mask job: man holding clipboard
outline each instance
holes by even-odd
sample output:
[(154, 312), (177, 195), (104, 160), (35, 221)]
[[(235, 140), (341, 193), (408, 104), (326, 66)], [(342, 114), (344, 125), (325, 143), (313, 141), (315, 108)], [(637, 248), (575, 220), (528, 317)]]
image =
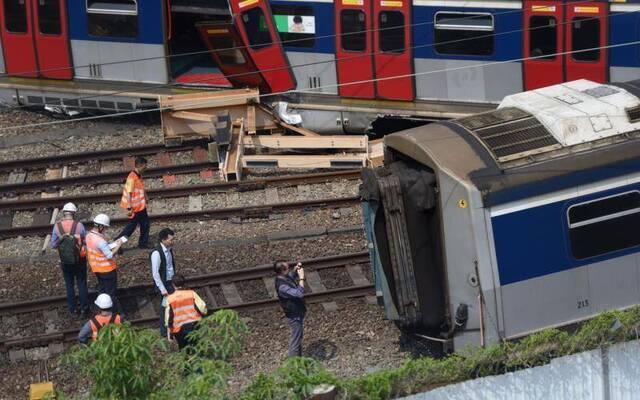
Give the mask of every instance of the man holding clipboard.
[(104, 232), (110, 225), (110, 218), (105, 214), (99, 214), (94, 217), (93, 222), (94, 226), (85, 238), (87, 250), (87, 260), (90, 267), (97, 279), (100, 287), (100, 292), (108, 294), (114, 302), (116, 310), (119, 309), (119, 303), (116, 298), (117, 284), (117, 273), (115, 255), (119, 250), (121, 245), (127, 241), (126, 237), (122, 237), (109, 245), (104, 236)]

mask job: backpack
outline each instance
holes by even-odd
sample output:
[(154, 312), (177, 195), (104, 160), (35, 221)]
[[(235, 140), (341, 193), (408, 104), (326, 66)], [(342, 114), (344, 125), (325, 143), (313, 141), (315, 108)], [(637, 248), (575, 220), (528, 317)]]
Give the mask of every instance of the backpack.
[(73, 222), (70, 232), (64, 232), (64, 230), (61, 222), (58, 223), (58, 229), (61, 236), (58, 245), (58, 249), (60, 260), (62, 264), (73, 265), (77, 264), (80, 260), (80, 247), (74, 234), (77, 226), (77, 221)]

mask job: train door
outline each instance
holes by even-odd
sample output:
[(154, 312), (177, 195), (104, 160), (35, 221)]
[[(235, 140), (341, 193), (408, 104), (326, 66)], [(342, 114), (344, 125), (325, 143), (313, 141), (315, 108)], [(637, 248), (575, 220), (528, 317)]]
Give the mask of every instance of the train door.
[(375, 97), (373, 77), (374, 71), (372, 54), (373, 50), (371, 30), (372, 26), (372, 20), (370, 0), (336, 0), (335, 5), (336, 31), (336, 65), (340, 96), (371, 99)]
[(64, 0), (2, 0), (2, 7), (0, 7), (3, 45), (5, 50), (5, 61), (7, 74), (26, 77), (35, 77), (40, 76), (57, 79), (71, 79), (72, 75), (66, 18), (66, 9)]
[(242, 45), (242, 41), (233, 24), (217, 23), (209, 23), (203, 22), (196, 25), (203, 39), (207, 46), (211, 51), (210, 55), (225, 76), (234, 86), (245, 87), (259, 87), (261, 92), (266, 93), (272, 91), (264, 79), (251, 59), (246, 48)]
[[(607, 75), (606, 50), (601, 48), (607, 44), (607, 3), (573, 3), (564, 5), (561, 1), (533, 1), (529, 0), (525, 2), (524, 20), (524, 57), (535, 57), (524, 61), (524, 74), (525, 90), (529, 90), (582, 78), (589, 79), (598, 82), (605, 82)], [(586, 51), (580, 50), (593, 49)]]
[(9, 75), (14, 75), (26, 77), (36, 77), (38, 68), (36, 56), (35, 45), (33, 38), (32, 9), (30, 6), (30, 0), (2, 0), (2, 7), (0, 7), (2, 31), (1, 35), (4, 48), (6, 70)]
[(34, 19), (34, 34), (36, 46), (36, 51), (39, 68), (41, 76), (56, 79), (72, 79), (72, 70), (66, 16), (65, 0), (32, 0)]
[(376, 82), (376, 97), (387, 99), (411, 101), (414, 97), (414, 90), (413, 67), (411, 45), (411, 0), (376, 0), (374, 4), (374, 25), (373, 30), (375, 47), (374, 62)]
[(295, 79), (292, 73), (275, 27), (267, 0), (231, 0), (231, 7), (235, 17), (236, 26), (241, 37), (253, 62), (273, 92), (281, 92), (296, 88)]
[(603, 47), (607, 45), (608, 17), (607, 3), (584, 2), (586, 3), (572, 3), (566, 5), (566, 21), (565, 50), (573, 52), (565, 56), (566, 81), (584, 78), (597, 82), (604, 83), (607, 79), (607, 50)]

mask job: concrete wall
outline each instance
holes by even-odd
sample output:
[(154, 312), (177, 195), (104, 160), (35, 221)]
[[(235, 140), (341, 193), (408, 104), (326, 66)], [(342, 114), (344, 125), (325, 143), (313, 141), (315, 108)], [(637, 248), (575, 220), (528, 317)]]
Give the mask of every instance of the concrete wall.
[(465, 400), (480, 399), (503, 400), (561, 400), (570, 399), (593, 400), (627, 400), (640, 398), (640, 340), (616, 345), (611, 347), (577, 354), (556, 359), (547, 365), (502, 375), (483, 378), (447, 386), (423, 393), (403, 398), (407, 400)]

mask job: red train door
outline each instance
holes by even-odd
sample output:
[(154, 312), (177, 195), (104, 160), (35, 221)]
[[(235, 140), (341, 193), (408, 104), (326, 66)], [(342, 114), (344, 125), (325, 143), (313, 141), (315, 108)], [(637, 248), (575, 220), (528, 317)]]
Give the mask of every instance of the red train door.
[[(602, 83), (607, 81), (607, 51), (602, 47), (607, 45), (608, 20), (607, 15), (607, 3), (584, 2), (586, 3), (571, 3), (566, 5), (566, 31), (565, 50), (573, 52), (565, 56), (566, 81), (570, 81), (583, 78)], [(578, 50), (594, 49), (585, 51)]]
[(261, 92), (266, 93), (270, 92), (270, 88), (260, 74), (251, 59), (246, 48), (241, 44), (243, 43), (233, 24), (210, 23), (204, 22), (197, 25), (200, 34), (207, 46), (212, 52), (209, 53), (227, 79), (235, 86), (246, 87), (259, 87)]
[(249, 54), (255, 65), (270, 87), (272, 92), (280, 92), (294, 89), (296, 85), (295, 80), (289, 65), (274, 24), (270, 9), (267, 0), (231, 0), (231, 7), (235, 17), (236, 25)]
[[(376, 83), (376, 97), (387, 99), (411, 101), (414, 97), (413, 68), (411, 46), (411, 0), (374, 0), (374, 27), (373, 31), (376, 48), (374, 59)], [(392, 79), (387, 78), (400, 77)]]
[(72, 79), (71, 59), (70, 55), (65, 0), (32, 0), (34, 15), (34, 32), (38, 64), (41, 72), (41, 76), (56, 79)]
[(371, 99), (375, 96), (373, 77), (374, 73), (373, 60), (373, 50), (371, 30), (372, 29), (371, 0), (335, 0), (336, 50), (336, 65), (340, 96)]
[(524, 1), (524, 57), (537, 57), (524, 60), (524, 76), (525, 90), (530, 90), (563, 82), (564, 75), (563, 70), (563, 57), (560, 53), (564, 52), (563, 30), (564, 10), (562, 1)]
[(559, 83), (583, 78), (602, 83), (607, 80), (607, 53), (603, 46), (607, 46), (607, 3), (588, 2), (563, 4), (557, 1), (535, 1), (525, 0), (524, 25), (525, 57), (538, 57), (524, 61), (524, 75), (525, 89), (529, 90)]
[(6, 70), (9, 75), (13, 75), (27, 77), (36, 77), (38, 68), (37, 65), (35, 46), (33, 39), (32, 10), (30, 6), (30, 0), (2, 0), (2, 7), (0, 7), (2, 32), (1, 33), (5, 59)]

